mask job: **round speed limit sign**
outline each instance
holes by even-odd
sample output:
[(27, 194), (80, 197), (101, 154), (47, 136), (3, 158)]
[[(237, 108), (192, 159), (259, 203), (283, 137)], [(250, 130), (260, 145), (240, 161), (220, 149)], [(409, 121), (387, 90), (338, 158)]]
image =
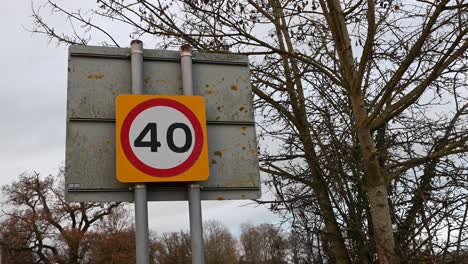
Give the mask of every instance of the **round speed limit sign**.
[(161, 182), (184, 181), (202, 181), (208, 178), (208, 168), (205, 107), (203, 98), (199, 96), (159, 96), (137, 95), (119, 95), (116, 100), (116, 157), (117, 179), (122, 182)]

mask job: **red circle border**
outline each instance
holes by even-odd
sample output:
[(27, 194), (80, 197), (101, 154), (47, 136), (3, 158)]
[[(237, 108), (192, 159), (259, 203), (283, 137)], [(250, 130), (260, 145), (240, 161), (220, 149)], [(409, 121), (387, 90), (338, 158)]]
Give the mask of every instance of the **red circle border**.
[[(186, 106), (175, 100), (164, 98), (156, 98), (154, 99), (150, 99), (139, 104), (128, 113), (123, 122), (121, 130), (121, 145), (127, 158), (133, 166), (142, 172), (153, 177), (171, 177), (176, 176), (184, 172), (194, 165), (194, 164), (201, 154), (204, 141), (202, 126), (194, 113)], [(177, 166), (169, 169), (158, 169), (150, 166), (140, 161), (133, 151), (130, 145), (129, 135), (131, 124), (140, 113), (149, 108), (157, 106), (164, 106), (173, 108), (184, 114), (193, 126), (195, 135), (194, 134), (195, 142), (192, 152), (186, 160)]]

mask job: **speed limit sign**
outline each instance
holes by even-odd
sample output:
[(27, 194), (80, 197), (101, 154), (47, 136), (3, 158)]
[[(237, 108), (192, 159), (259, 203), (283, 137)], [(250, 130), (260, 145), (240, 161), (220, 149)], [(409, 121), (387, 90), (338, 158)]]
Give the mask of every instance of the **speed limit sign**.
[(121, 182), (164, 182), (187, 181), (202, 181), (208, 179), (209, 171), (207, 147), (206, 119), (204, 99), (200, 96), (164, 96), (142, 95), (119, 95), (116, 99), (116, 177)]

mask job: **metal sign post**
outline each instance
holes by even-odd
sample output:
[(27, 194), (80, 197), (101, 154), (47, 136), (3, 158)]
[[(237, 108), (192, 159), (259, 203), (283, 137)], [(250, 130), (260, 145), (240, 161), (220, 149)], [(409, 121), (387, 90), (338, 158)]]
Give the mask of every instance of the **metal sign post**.
[[(193, 184), (189, 184), (188, 188), (190, 229), (191, 235), (192, 264), (204, 264), (203, 236), (202, 215), (201, 206), (200, 185), (195, 183)], [(184, 95), (193, 95), (192, 63), (192, 52), (190, 44), (182, 45), (180, 50), (181, 62), (182, 84)]]
[[(136, 264), (149, 264), (149, 240), (148, 219), (147, 198), (146, 185), (143, 183), (139, 183), (134, 186), (135, 221), (136, 245)], [(143, 86), (143, 48), (142, 50), (143, 43), (139, 40), (133, 40), (131, 43), (131, 66), (132, 88), (132, 94), (142, 94)]]

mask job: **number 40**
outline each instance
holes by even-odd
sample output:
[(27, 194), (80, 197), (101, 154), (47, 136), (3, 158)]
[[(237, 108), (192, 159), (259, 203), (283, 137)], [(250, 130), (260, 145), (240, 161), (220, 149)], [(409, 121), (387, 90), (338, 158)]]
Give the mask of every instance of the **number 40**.
[[(174, 123), (168, 127), (166, 136), (167, 144), (170, 150), (177, 153), (181, 153), (185, 152), (189, 150), (192, 144), (192, 136), (191, 132), (189, 128), (186, 124), (182, 123)], [(157, 139), (157, 123), (148, 123), (143, 129), (134, 142), (134, 147), (150, 147), (151, 152), (157, 152), (158, 147), (161, 147), (161, 143)], [(181, 147), (176, 146), (174, 142), (174, 131), (177, 129), (183, 129), (185, 136), (185, 144)], [(149, 132), (150, 134), (150, 141), (142, 141)]]

